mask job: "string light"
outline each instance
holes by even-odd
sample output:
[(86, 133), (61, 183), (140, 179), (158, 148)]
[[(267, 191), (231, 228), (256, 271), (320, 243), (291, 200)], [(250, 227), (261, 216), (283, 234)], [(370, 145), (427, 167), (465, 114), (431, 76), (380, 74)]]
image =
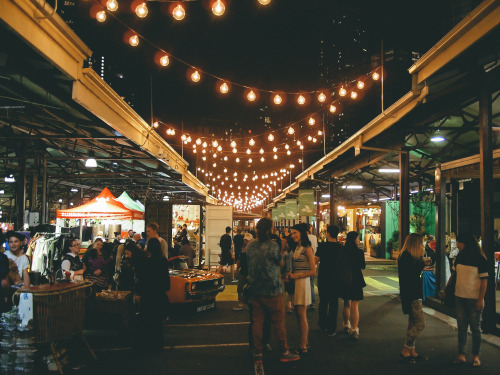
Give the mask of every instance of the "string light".
[(287, 152), (287, 155), (291, 155), (291, 151), (289, 149)]
[(353, 91), (351, 93), (351, 97), (352, 99), (356, 99), (358, 95), (357, 92)]
[(229, 92), (229, 86), (225, 82), (220, 85), (219, 89), (221, 93), (226, 94)]
[(264, 150), (262, 147), (259, 151), (260, 154), (264, 154)]
[(285, 144), (285, 148), (287, 151), (290, 147), (288, 144)]
[(232, 148), (236, 148), (236, 144), (237, 145), (235, 141), (231, 141), (230, 145)]
[(273, 150), (274, 154), (275, 153), (278, 151), (277, 147), (274, 147)]
[(224, 3), (220, 0), (218, 0), (213, 4), (212, 9), (212, 11), (214, 15), (219, 16), (223, 15), (225, 11), (225, 7)]
[(165, 55), (160, 58), (160, 64), (164, 67), (168, 66), (170, 62), (169, 59), (168, 55)]
[(252, 102), (256, 100), (256, 94), (251, 90), (247, 95), (247, 99)]
[(191, 75), (191, 80), (194, 82), (199, 82), (201, 78), (201, 77), (198, 71), (196, 69)]
[(344, 96), (347, 94), (347, 90), (343, 87), (341, 87), (341, 89), (339, 91), (339, 95), (343, 97)]
[(380, 74), (376, 72), (373, 72), (372, 77), (373, 80), (379, 80), (380, 76)]
[(208, 146), (207, 142), (203, 142), (202, 147), (205, 148)]
[(322, 91), (318, 96), (318, 101), (322, 103), (326, 100), (326, 96)]
[(261, 157), (260, 161), (263, 162), (265, 161), (265, 158), (263, 157)]
[(116, 11), (118, 8), (118, 2), (115, 0), (109, 0), (106, 2), (106, 6), (109, 11), (112, 12)]
[(138, 36), (139, 35), (134, 35), (129, 38), (129, 42), (131, 46), (135, 47), (139, 45), (140, 40)]
[(143, 3), (139, 5), (135, 8), (135, 11), (136, 15), (140, 18), (144, 18), (146, 17), (148, 13), (148, 9), (145, 3)]
[(249, 149), (247, 149), (246, 152), (249, 156), (251, 154), (251, 150)]
[(312, 117), (310, 117), (308, 121), (308, 123), (311, 127), (312, 126), (315, 124), (315, 119)]
[[(306, 101), (304, 96), (302, 95), (300, 95), (297, 100), (298, 104), (300, 105), (304, 105)], [(276, 104), (278, 104), (277, 102)]]
[(365, 85), (363, 81), (358, 81), (357, 84), (357, 88), (361, 90), (365, 87)]
[(241, 161), (239, 160), (241, 159), (237, 158), (234, 160), (238, 163)]
[(329, 111), (332, 113), (335, 113), (337, 108), (333, 105), (334, 104), (330, 105)]
[(278, 94), (275, 95), (273, 100), (276, 105), (280, 105), (282, 102), (282, 97)]
[(185, 10), (181, 4), (178, 4), (173, 10), (172, 14), (174, 18), (175, 19), (179, 21), (185, 18)]
[(158, 121), (155, 121), (153, 124), (153, 126), (156, 130), (159, 126), (159, 125)]
[(197, 138), (195, 142), (197, 145), (201, 145), (202, 142), (200, 138), (199, 138), (198, 139)]
[(274, 155), (274, 158), (275, 160), (279, 158), (278, 157), (275, 153)]
[(274, 141), (275, 138), (273, 134), (272, 133), (268, 135), (268, 139), (270, 142)]
[(309, 135), (308, 137), (308, 141), (312, 141), (312, 136)]
[(300, 146), (302, 144), (300, 140), (297, 140), (296, 144), (298, 145), (296, 146)]
[(106, 20), (106, 12), (104, 10), (97, 12), (96, 17), (96, 19), (97, 21), (102, 23), (103, 22)]
[(222, 151), (222, 147), (220, 144), (217, 148), (217, 151), (221, 152)]
[(258, 0), (258, 2), (262, 5), (267, 5), (272, 1), (270, 0)]
[(250, 164), (251, 164), (253, 160), (251, 159), (253, 158), (249, 158), (248, 161)]
[(255, 141), (252, 137), (249, 141), (249, 145), (252, 146), (256, 145), (255, 144)]
[(219, 141), (215, 140), (212, 142), (212, 146), (215, 148), (218, 146), (218, 142)]
[(317, 136), (322, 136), (323, 134), (323, 133), (320, 129), (317, 134), (319, 135)]
[(185, 134), (182, 134), (181, 136), (181, 140), (184, 141), (186, 141), (187, 137)]

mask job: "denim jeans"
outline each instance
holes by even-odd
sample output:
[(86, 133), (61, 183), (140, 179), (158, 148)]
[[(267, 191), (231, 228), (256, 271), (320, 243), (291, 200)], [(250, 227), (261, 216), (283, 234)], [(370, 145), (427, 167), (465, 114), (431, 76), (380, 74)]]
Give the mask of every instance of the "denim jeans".
[(412, 301), (408, 319), (408, 325), (405, 344), (406, 348), (413, 348), (415, 345), (415, 341), (418, 335), (422, 332), (425, 327), (425, 323), (424, 314), (422, 308), (422, 299), (418, 299)]
[(332, 287), (322, 286), (318, 286), (319, 294), (319, 318), (318, 325), (322, 330), (326, 329), (330, 333), (336, 331), (337, 327), (338, 305), (338, 296), (336, 292)]
[(458, 297), (455, 297), (456, 308), (456, 315), (458, 330), (458, 354), (465, 354), (467, 339), (467, 331), (469, 324), (472, 334), (472, 355), (479, 355), (481, 346), (481, 331), (480, 327), (482, 312), (477, 310), (476, 307), (477, 299), (470, 299)]

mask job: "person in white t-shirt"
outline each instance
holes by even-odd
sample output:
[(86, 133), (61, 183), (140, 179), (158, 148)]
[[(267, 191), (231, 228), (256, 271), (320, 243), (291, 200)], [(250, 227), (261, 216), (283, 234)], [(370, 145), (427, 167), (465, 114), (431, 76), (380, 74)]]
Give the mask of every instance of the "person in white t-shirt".
[[(309, 223), (308, 226), (308, 236), (309, 240), (311, 243), (311, 247), (313, 252), (313, 256), (315, 256), (318, 246), (318, 241), (316, 235), (312, 234), (312, 227)], [(316, 304), (316, 299), (314, 287), (315, 283), (315, 276), (311, 276), (310, 278), (311, 290), (311, 305), (308, 306), (308, 310), (314, 310), (316, 309), (315, 302)]]
[(23, 243), (25, 236), (19, 233), (11, 231), (7, 235), (7, 237), (10, 251), (4, 252), (6, 256), (13, 261), (14, 261), (18, 269), (19, 275), (22, 279), (25, 286), (30, 286), (30, 280), (28, 272), (30, 265), (29, 259), (23, 252)]

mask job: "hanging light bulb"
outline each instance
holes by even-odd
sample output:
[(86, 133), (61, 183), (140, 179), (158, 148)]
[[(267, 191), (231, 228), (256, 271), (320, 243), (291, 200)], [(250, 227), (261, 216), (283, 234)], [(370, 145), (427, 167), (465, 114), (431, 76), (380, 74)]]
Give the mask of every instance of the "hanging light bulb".
[(103, 22), (106, 20), (106, 12), (104, 10), (97, 12), (96, 17), (96, 19), (97, 21), (102, 23)]
[(202, 147), (205, 148), (208, 146), (207, 142), (203, 142)]
[(186, 141), (187, 137), (185, 134), (182, 134), (181, 136), (181, 140), (184, 141)]
[(323, 133), (320, 129), (317, 134), (319, 135), (317, 136), (322, 136), (323, 134)]
[(277, 94), (275, 95), (273, 100), (276, 105), (280, 105), (282, 102), (282, 97), (279, 95)]
[(188, 136), (186, 140), (187, 143), (190, 143), (192, 140), (191, 136)]
[(312, 126), (315, 124), (315, 119), (312, 117), (310, 117), (308, 121), (308, 123), (311, 127)]
[(361, 90), (365, 87), (365, 85), (363, 81), (358, 81), (357, 84), (357, 88)]
[(160, 64), (164, 67), (168, 66), (170, 61), (169, 62), (169, 58), (168, 55), (165, 55), (160, 58)]
[(318, 101), (322, 103), (323, 102), (326, 100), (326, 96), (322, 91), (318, 96)]
[(199, 82), (201, 78), (201, 77), (198, 71), (196, 69), (191, 75), (191, 80), (194, 82)]
[(239, 160), (241, 159), (237, 158), (234, 160), (238, 163), (241, 161)]
[(279, 158), (278, 157), (275, 153), (274, 155), (274, 158), (275, 160)]
[(265, 158), (263, 157), (261, 157), (260, 161), (263, 162), (265, 161)]
[(308, 137), (308, 141), (312, 141), (312, 136), (309, 135)]
[(351, 97), (352, 99), (356, 99), (358, 95), (357, 92), (353, 91), (351, 93)]
[(255, 144), (255, 141), (252, 137), (249, 141), (249, 145), (252, 146), (256, 145)]
[(347, 90), (343, 87), (339, 90), (339, 95), (343, 97), (344, 96), (347, 94)]
[(109, 0), (106, 2), (106, 6), (109, 11), (112, 12), (116, 11), (118, 8), (118, 4), (117, 0)]
[(229, 86), (225, 82), (220, 85), (219, 89), (222, 94), (225, 94), (229, 92)]
[(262, 5), (267, 5), (272, 1), (270, 0), (258, 0), (258, 2)]
[(264, 153), (264, 149), (262, 147), (259, 151), (260, 154), (263, 154)]
[(232, 151), (233, 153), (237, 153), (237, 149), (235, 148), (233, 148)]
[(202, 142), (200, 138), (199, 138), (198, 139), (197, 138), (195, 142), (197, 145), (201, 145)]
[(318, 140), (314, 137), (312, 141), (314, 142), (312, 143), (316, 143), (317, 141)]
[(217, 151), (221, 152), (222, 151), (222, 147), (220, 144), (217, 148)]
[(226, 156), (224, 156), (223, 160), (226, 161), (228, 160), (228, 157)]
[(296, 146), (300, 146), (302, 144), (300, 140), (297, 140), (296, 144), (298, 145)]
[(218, 145), (218, 144), (217, 140), (214, 140), (212, 143), (212, 145), (215, 149)]
[(205, 154), (206, 153), (206, 149), (202, 149), (202, 153)]
[(256, 94), (251, 90), (247, 95), (247, 99), (252, 102), (256, 100)]
[(285, 148), (287, 151), (290, 147), (288, 144), (285, 144)]
[[(298, 104), (301, 105), (305, 104), (306, 100), (304, 96), (302, 95), (300, 95), (297, 100)], [(276, 104), (278, 104), (277, 102)]]
[(213, 158), (216, 158), (217, 156), (217, 154), (215, 152), (213, 155)]
[(246, 152), (248, 155), (251, 154), (251, 150), (249, 149), (247, 149)]
[(274, 151), (276, 153), (278, 149), (276, 148), (278, 147), (274, 147), (273, 149), (273, 153)]
[(376, 72), (375, 71), (372, 75), (372, 79), (375, 80), (379, 80), (380, 78), (380, 74)]
[[(215, 163), (213, 163), (213, 167), (216, 168), (217, 164)], [(215, 181), (215, 178), (214, 179)]]
[(220, 0), (216, 0), (212, 6), (212, 11), (214, 15), (219, 16), (223, 15), (225, 11), (225, 7), (224, 3)]
[(135, 8), (135, 12), (139, 18), (144, 18), (146, 17), (148, 13), (148, 9), (146, 5), (146, 3), (142, 3)]
[(287, 152), (287, 155), (291, 155), (291, 151), (289, 149)]
[(271, 142), (275, 140), (273, 139), (275, 139), (273, 134), (272, 133), (268, 135), (268, 140)]
[(203, 156), (202, 159), (204, 161), (206, 161), (206, 156)]
[(172, 14), (173, 14), (174, 19), (179, 20), (180, 20), (184, 19), (185, 15), (185, 10), (181, 4), (178, 4), (173, 10)]
[(252, 163), (253, 159), (252, 161), (252, 158), (249, 158), (248, 161), (250, 163)]
[(293, 133), (294, 135), (295, 131), (293, 127), (289, 127), (288, 130), (288, 134), (292, 135)]
[(332, 106), (331, 104), (329, 110), (331, 113), (335, 113), (336, 111), (336, 105), (335, 107), (332, 103)]
[(134, 35), (129, 38), (129, 42), (131, 46), (135, 47), (139, 45), (139, 37), (136, 35)]
[(230, 146), (232, 147), (230, 148), (235, 148), (236, 146), (236, 142), (235, 141), (231, 141)]

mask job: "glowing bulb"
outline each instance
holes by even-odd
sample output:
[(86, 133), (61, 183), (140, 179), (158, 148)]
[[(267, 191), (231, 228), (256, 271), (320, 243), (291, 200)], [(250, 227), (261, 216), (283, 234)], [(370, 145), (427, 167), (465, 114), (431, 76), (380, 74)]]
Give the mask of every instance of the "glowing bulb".
[(317, 141), (316, 137), (315, 139), (314, 137), (312, 141), (314, 142), (312, 143), (314, 143), (318, 142)]
[(344, 96), (347, 94), (347, 90), (343, 87), (339, 90), (339, 95), (343, 97)]
[[(217, 165), (216, 163), (213, 163), (213, 164), (214, 169)], [(215, 178), (214, 179), (215, 181)]]
[(189, 144), (192, 140), (192, 139), (189, 135), (186, 140)]
[(256, 98), (256, 94), (252, 91), (251, 91), (247, 94), (247, 98), (248, 100), (253, 102), (253, 100), (254, 102)]
[(237, 153), (237, 149), (235, 148), (233, 148), (232, 151), (233, 153)]
[(205, 148), (208, 146), (207, 143), (208, 142), (203, 142), (202, 147)]
[(277, 94), (275, 95), (273, 100), (276, 105), (278, 105), (282, 103), (282, 99), (280, 95)]
[(185, 15), (185, 10), (181, 4), (178, 4), (174, 9), (172, 14), (173, 14), (174, 19), (179, 20), (180, 20), (184, 19)]
[(250, 163), (252, 163), (253, 159), (252, 161), (252, 158), (249, 158), (248, 161)]
[[(300, 95), (297, 100), (298, 104), (301, 105), (305, 104), (305, 100), (306, 101), (304, 96), (302, 95)], [(278, 104), (277, 102), (276, 104)]]
[(320, 102), (324, 102), (326, 99), (326, 95), (324, 93), (320, 93), (318, 96), (318, 101)]
[(312, 136), (309, 135), (308, 138), (309, 141), (312, 141)]
[(329, 109), (331, 113), (335, 113), (336, 111), (336, 106), (332, 105), (331, 104)]
[(191, 74), (191, 78), (193, 82), (199, 82), (201, 77), (198, 71), (197, 70)]
[(228, 157), (226, 156), (224, 156), (223, 160), (226, 161), (228, 160)]
[(323, 134), (324, 133), (320, 130), (320, 132), (319, 130), (317, 134), (319, 135), (317, 136), (322, 136)]
[(285, 149), (288, 150), (290, 146), (287, 144), (285, 144)]
[(198, 139), (197, 138), (195, 142), (197, 145), (201, 145), (202, 142), (200, 138), (199, 138)]
[(380, 78), (380, 74), (376, 72), (375, 71), (372, 75), (372, 79), (375, 80), (379, 80)]
[(203, 161), (206, 161), (206, 157), (204, 155), (202, 158)]
[(259, 151), (260, 154), (263, 154), (264, 153), (264, 149), (262, 147)]
[(253, 138), (249, 140), (249, 144), (250, 146), (254, 146), (255, 144), (255, 142)]
[(251, 154), (251, 150), (249, 149), (247, 149), (246, 152), (247, 154)]
[(233, 148), (237, 147), (236, 146), (236, 142), (235, 141), (231, 141), (230, 146)]
[(356, 99), (358, 95), (357, 92), (353, 91), (351, 93), (351, 97), (352, 99)]
[(159, 125), (158, 121), (155, 121), (153, 124), (153, 126), (155, 129), (159, 127)]
[(185, 134), (182, 134), (181, 139), (182, 141), (186, 141), (187, 137)]
[(106, 6), (109, 11), (113, 12), (117, 10), (118, 8), (118, 2), (115, 0), (109, 0), (106, 2)]
[(160, 58), (160, 64), (164, 67), (168, 66), (169, 64), (169, 57), (166, 55), (165, 55)]
[(225, 82), (221, 84), (219, 88), (220, 92), (224, 94), (228, 93), (229, 89), (229, 86)]
[(263, 162), (265, 161), (265, 158), (263, 157), (261, 157), (260, 161)]
[(273, 153), (274, 151), (276, 153), (278, 149), (276, 148), (278, 147), (274, 147), (273, 149)]
[(287, 152), (287, 155), (291, 155), (291, 151), (289, 149)]
[(299, 140), (296, 142), (298, 147), (299, 146), (302, 144), (300, 140)]
[(238, 163), (241, 161), (239, 160), (241, 159), (237, 158), (234, 160)]
[(274, 139), (275, 139), (273, 134), (269, 134), (268, 139), (270, 142), (274, 141)]
[(274, 158), (275, 160), (279, 158), (278, 157), (275, 153), (274, 155)]
[(147, 16), (148, 12), (148, 9), (145, 3), (142, 3), (136, 7), (135, 12), (139, 18), (143, 18)]
[(217, 151), (221, 152), (222, 150), (222, 146), (219, 145), (217, 148)]
[(136, 35), (134, 35), (129, 38), (129, 42), (131, 46), (135, 47), (139, 45), (139, 37)]
[(308, 123), (311, 127), (312, 126), (315, 124), (315, 119), (312, 117), (310, 117), (308, 121)]
[(258, 2), (262, 5), (267, 5), (272, 1), (270, 0), (258, 0)]
[(103, 9), (102, 11), (97, 12), (96, 17), (97, 21), (100, 22), (104, 22), (106, 19), (106, 13)]
[(213, 158), (216, 158), (217, 156), (217, 154), (215, 152), (213, 155)]
[(357, 88), (361, 90), (363, 89), (365, 85), (363, 81), (358, 81), (357, 84)]
[(218, 146), (218, 144), (217, 140), (214, 140), (212, 143), (212, 145), (214, 148)]
[(294, 135), (295, 131), (293, 127), (289, 127), (288, 130), (288, 134), (292, 135), (293, 133)]
[(225, 7), (224, 3), (220, 0), (218, 0), (213, 4), (212, 9), (213, 14), (217, 16), (221, 16), (225, 11)]

